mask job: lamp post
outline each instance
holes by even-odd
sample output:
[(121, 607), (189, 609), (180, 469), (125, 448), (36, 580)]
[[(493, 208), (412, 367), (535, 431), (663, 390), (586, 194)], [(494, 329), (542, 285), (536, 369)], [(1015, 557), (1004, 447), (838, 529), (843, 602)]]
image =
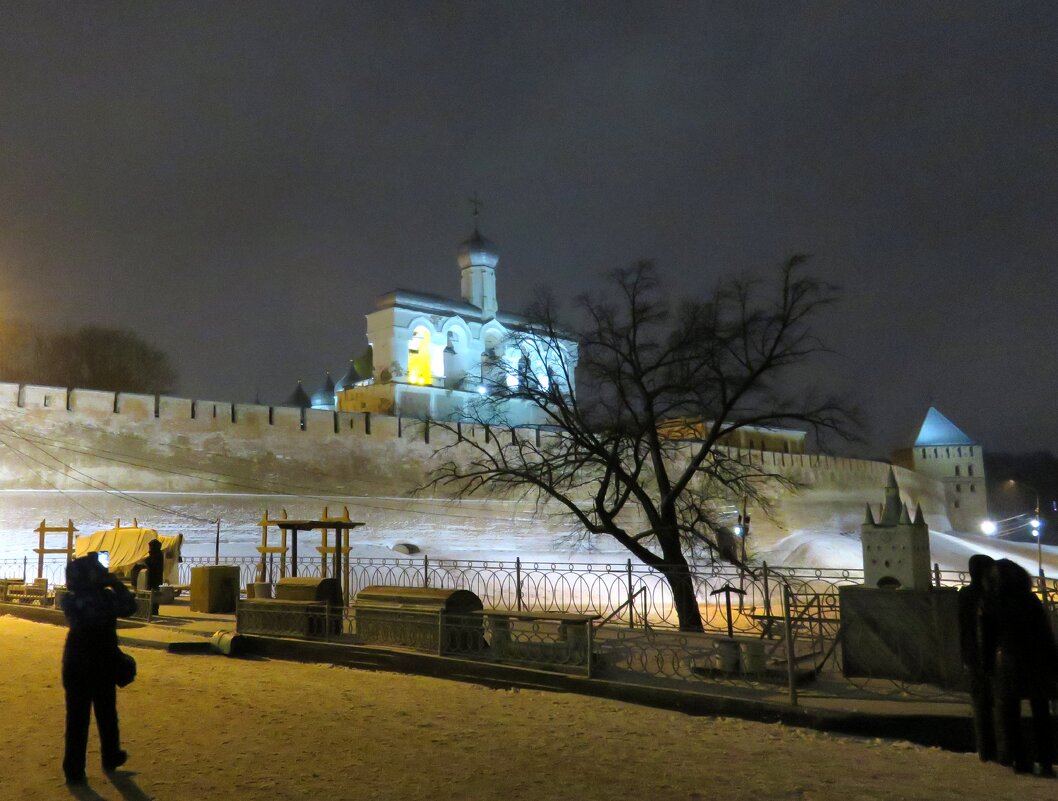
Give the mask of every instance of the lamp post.
[(1024, 482), (1009, 478), (1008, 483), (1012, 486), (1020, 485), (1033, 492), (1035, 497), (1034, 517), (1030, 522), (1033, 535), (1036, 539), (1037, 545), (1038, 574), (1041, 579), (1045, 576), (1042, 566), (1042, 522), (1040, 516), (1040, 498), (1038, 489)]

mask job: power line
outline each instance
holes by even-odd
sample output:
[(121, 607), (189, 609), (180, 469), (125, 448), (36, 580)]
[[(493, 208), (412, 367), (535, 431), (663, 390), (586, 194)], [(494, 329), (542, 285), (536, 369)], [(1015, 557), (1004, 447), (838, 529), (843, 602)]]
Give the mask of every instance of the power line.
[(69, 471), (85, 477), (88, 481), (83, 481), (73, 476), (73, 480), (92, 486), (89, 482), (94, 482), (106, 491), (124, 499), (151, 509), (203, 523), (211, 523), (215, 521), (184, 513), (178, 510), (145, 501), (125, 492), (70, 465), (12, 429), (4, 423), (0, 423), (0, 427), (9, 431), (12, 435), (44, 453), (47, 457), (57, 462)]
[[(296, 484), (287, 485), (276, 482), (261, 482), (282, 488), (278, 490), (269, 487), (244, 483), (227, 474), (198, 468), (186, 468), (196, 471), (199, 475), (159, 466), (141, 457), (133, 457), (140, 461), (132, 461), (105, 454), (115, 454), (119, 452), (93, 448), (37, 435), (38, 439), (50, 443), (50, 447), (113, 462), (198, 480), (204, 480), (219, 484), (270, 494), (289, 496), (310, 500), (330, 501), (337, 496), (350, 506), (383, 511), (395, 511), (393, 507), (366, 502), (338, 493), (330, 496), (314, 495), (289, 491), (288, 487), (299, 488)], [(201, 522), (212, 523), (216, 521), (188, 515), (171, 508), (154, 505), (130, 495), (99, 480), (88, 476), (92, 480), (104, 485), (116, 493), (144, 506)], [(478, 520), (479, 516), (436, 510), (421, 512), (410, 509), (400, 509), (402, 513), (430, 517), (444, 517), (465, 520)], [(0, 423), (2, 427), (6, 428), (15, 436), (29, 443), (69, 469), (87, 476), (36, 444), (32, 438), (17, 433), (4, 423)], [(196, 451), (224, 458), (239, 458), (208, 451)]]

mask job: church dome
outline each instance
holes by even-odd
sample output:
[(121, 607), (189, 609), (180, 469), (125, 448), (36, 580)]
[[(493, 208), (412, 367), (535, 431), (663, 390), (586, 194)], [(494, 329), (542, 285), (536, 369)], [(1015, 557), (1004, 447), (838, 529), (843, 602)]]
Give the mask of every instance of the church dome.
[(327, 371), (324, 383), (321, 386), (312, 396), (311, 403), (312, 408), (321, 409), (334, 409), (335, 403), (335, 385), (329, 373)]
[(498, 261), (498, 252), (494, 243), (481, 235), (476, 225), (473, 234), (459, 246), (457, 253), (457, 260), (460, 268), (465, 269), (471, 266), (486, 266), (494, 269)]

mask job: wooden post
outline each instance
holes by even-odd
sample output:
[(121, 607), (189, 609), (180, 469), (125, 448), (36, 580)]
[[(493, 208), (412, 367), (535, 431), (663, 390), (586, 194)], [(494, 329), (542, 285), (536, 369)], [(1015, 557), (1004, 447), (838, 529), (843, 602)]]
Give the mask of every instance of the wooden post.
[(321, 559), (321, 578), (327, 578), (327, 559), (328, 537), (329, 529), (323, 528), (321, 531), (322, 538)]
[(333, 565), (333, 577), (341, 583), (342, 578), (341, 563), (341, 543), (340, 528), (336, 526), (335, 531), (335, 541)]
[(46, 522), (43, 518), (37, 531), (39, 535), (38, 554), (38, 569), (37, 578), (43, 578), (44, 551), (45, 547), (45, 540)]
[(296, 578), (298, 574), (297, 555), (298, 532), (296, 528), (291, 530), (291, 576)]
[(215, 547), (215, 564), (219, 565), (220, 537), (220, 518), (216, 522)]
[[(32, 550), (38, 555), (38, 568), (37, 579), (43, 578), (44, 559), (46, 554), (65, 554), (67, 563), (71, 562), (74, 549), (73, 541), (76, 530), (70, 518), (65, 526), (47, 526), (46, 519), (42, 519), (41, 523), (35, 531), (38, 535), (38, 547)], [(63, 533), (67, 534), (65, 547), (53, 548), (47, 548), (45, 539), (47, 533)]]
[(343, 552), (344, 560), (344, 603), (347, 608), (350, 602), (351, 588), (351, 579), (349, 549), (349, 529), (345, 529), (344, 534)]
[(262, 531), (261, 538), (261, 548), (260, 577), (262, 581), (266, 580), (266, 556), (268, 544), (268, 524), (269, 526), (268, 510), (266, 509), (263, 517), (260, 523)]

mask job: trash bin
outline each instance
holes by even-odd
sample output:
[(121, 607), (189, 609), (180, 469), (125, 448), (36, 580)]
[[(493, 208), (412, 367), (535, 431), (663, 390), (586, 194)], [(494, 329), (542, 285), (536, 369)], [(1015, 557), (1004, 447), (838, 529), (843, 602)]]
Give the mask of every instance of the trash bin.
[(239, 595), (240, 581), (240, 571), (239, 566), (219, 565), (192, 567), (190, 589), (190, 611), (223, 614), (235, 613)]
[(730, 673), (736, 673), (739, 671), (740, 659), (740, 645), (738, 641), (731, 639), (722, 639), (716, 641), (717, 667), (721, 672)]

